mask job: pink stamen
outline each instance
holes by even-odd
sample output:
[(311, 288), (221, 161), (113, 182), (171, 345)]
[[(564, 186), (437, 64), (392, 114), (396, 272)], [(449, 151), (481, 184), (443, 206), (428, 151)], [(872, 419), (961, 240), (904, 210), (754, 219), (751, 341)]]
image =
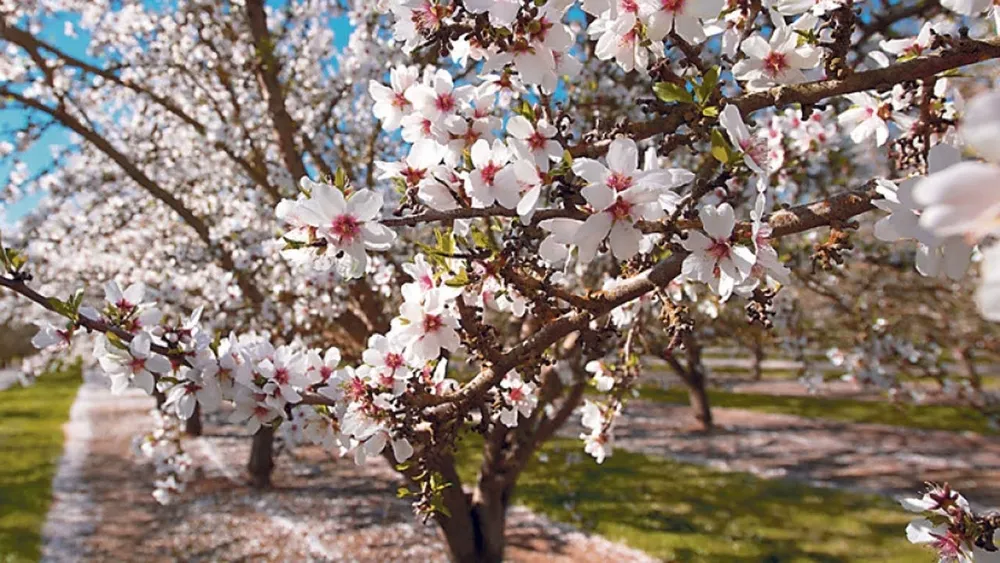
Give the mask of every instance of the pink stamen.
[(771, 51), (763, 60), (764, 70), (770, 77), (774, 78), (780, 75), (786, 70), (790, 68), (786, 54), (776, 51)]
[(614, 172), (607, 178), (606, 185), (616, 192), (621, 192), (633, 186), (634, 181), (633, 177), (621, 174), (622, 173)]
[(341, 243), (349, 243), (360, 235), (360, 223), (353, 215), (343, 214), (334, 218), (331, 227), (331, 233), (338, 238)]
[(423, 325), (423, 329), (425, 333), (432, 333), (438, 331), (443, 325), (443, 321), (439, 315), (435, 315), (427, 314), (424, 318)]

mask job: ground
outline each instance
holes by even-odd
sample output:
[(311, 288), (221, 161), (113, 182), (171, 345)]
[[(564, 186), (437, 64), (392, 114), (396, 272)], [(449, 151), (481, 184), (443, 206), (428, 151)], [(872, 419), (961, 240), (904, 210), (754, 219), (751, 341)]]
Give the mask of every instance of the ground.
[[(87, 453), (77, 489), (57, 491), (54, 514), (78, 513), (81, 502), (89, 506), (90, 524), (77, 530), (84, 533), (75, 537), (58, 537), (66, 525), (49, 526), (53, 534), (47, 543), (46, 559), (56, 561), (101, 560), (170, 561), (258, 560), (373, 561), (444, 561), (444, 547), (434, 527), (416, 522), (406, 501), (394, 497), (400, 483), (394, 471), (381, 460), (359, 467), (349, 459), (336, 459), (312, 447), (281, 457), (274, 477), (275, 489), (262, 492), (245, 486), (241, 464), (248, 458), (249, 441), (242, 429), (210, 419), (203, 437), (190, 440), (187, 447), (203, 475), (175, 504), (160, 507), (150, 495), (153, 475), (149, 467), (137, 467), (129, 448), (134, 435), (150, 425), (151, 399), (134, 393), (115, 398), (92, 382), (82, 390), (83, 408), (75, 410), (74, 424), (91, 426), (93, 431), (76, 435), (85, 441)], [(644, 554), (553, 522), (520, 507), (512, 512), (508, 534), (512, 561), (564, 561), (645, 560)]]
[[(821, 403), (777, 402), (775, 397), (729, 393), (722, 400), (751, 408), (715, 408), (719, 430), (707, 436), (691, 429), (691, 412), (669, 393), (645, 393), (643, 399), (632, 401), (616, 431), (616, 453), (600, 467), (582, 452), (577, 428), (570, 427), (533, 462), (519, 482), (508, 535), (511, 561), (675, 560), (680, 561), (930, 561), (930, 555), (907, 544), (902, 530), (909, 518), (890, 497), (918, 490), (923, 479), (949, 480), (980, 504), (1000, 505), (997, 493), (988, 486), (1000, 475), (1000, 442), (995, 436), (851, 422), (892, 406), (866, 403), (857, 410)], [(406, 502), (395, 498), (398, 476), (382, 461), (361, 467), (311, 448), (284, 452), (279, 461), (273, 490), (261, 493), (244, 485), (242, 467), (250, 443), (242, 429), (209, 418), (205, 437), (187, 441), (201, 476), (172, 506), (162, 507), (152, 499), (152, 468), (137, 464), (131, 452), (131, 439), (149, 426), (152, 400), (137, 393), (114, 398), (96, 381), (84, 386), (73, 408), (66, 447), (54, 485), (56, 499), (45, 527), (45, 560), (306, 560), (323, 561), (444, 560), (443, 545), (434, 528), (415, 521)], [(41, 499), (28, 510), (28, 523), (16, 537), (26, 546), (40, 525), (48, 490), (34, 489)], [(467, 479), (475, 469), (475, 439), (467, 439), (460, 456)], [(935, 418), (910, 413), (893, 421), (924, 427)], [(37, 471), (52, 476), (52, 452)], [(10, 409), (12, 395), (0, 395), (0, 409)], [(52, 378), (50, 384), (59, 382), (72, 393), (73, 382)], [(810, 418), (762, 411), (803, 412)], [(12, 486), (0, 476), (0, 492)], [(0, 475), (8, 461), (0, 458)]]
[(30, 561), (38, 558), (41, 537), (40, 533), (49, 505), (51, 485), (59, 457), (63, 450), (63, 437), (60, 428), (66, 420), (80, 379), (79, 369), (70, 368), (53, 371), (35, 386), (27, 388), (18, 387), (0, 391), (0, 561)]
[[(946, 481), (982, 506), (1000, 506), (1000, 491), (996, 487), (1000, 474), (1000, 439), (971, 432), (936, 431), (877, 424), (855, 424), (820, 418), (810, 418), (740, 409), (713, 408), (716, 430), (708, 436), (693, 427), (689, 407), (655, 401), (639, 400), (631, 402), (615, 431), (616, 446), (632, 451), (710, 466), (729, 471), (746, 471), (762, 477), (791, 479), (801, 482), (876, 493), (888, 496), (900, 496), (920, 490), (926, 481)], [(581, 429), (570, 427), (563, 430), (565, 436), (577, 435)]]

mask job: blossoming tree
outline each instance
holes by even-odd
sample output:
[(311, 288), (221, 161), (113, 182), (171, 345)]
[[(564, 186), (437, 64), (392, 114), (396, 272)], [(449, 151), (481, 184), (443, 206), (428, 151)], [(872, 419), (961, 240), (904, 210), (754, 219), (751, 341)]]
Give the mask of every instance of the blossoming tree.
[[(44, 191), (48, 198), (19, 231), (3, 240), (1, 285), (13, 313), (24, 302), (62, 317), (42, 327), (34, 343), (55, 351), (93, 335), (93, 355), (118, 390), (131, 387), (164, 394), (163, 413), (183, 419), (230, 402), (232, 419), (260, 437), (256, 458), (268, 474), (270, 433), (280, 426), (291, 440), (317, 443), (364, 461), (383, 455), (408, 479), (416, 511), (437, 521), (456, 561), (501, 560), (505, 513), (518, 477), (535, 450), (580, 409), (584, 448), (599, 463), (613, 452), (613, 430), (648, 355), (694, 346), (687, 299), (744, 303), (750, 322), (781, 324), (780, 289), (800, 281), (781, 254), (786, 244), (810, 247), (813, 265), (849, 268), (859, 215), (882, 209), (874, 234), (880, 241), (915, 240), (904, 252), (922, 274), (962, 277), (975, 247), (982, 247), (976, 301), (986, 319), (1000, 318), (1000, 252), (994, 242), (1000, 98), (993, 94), (964, 103), (984, 62), (1000, 58), (990, 2), (571, 0), (382, 0), (378, 2), (293, 1), (276, 9), (259, 0), (179, 1), (162, 10), (145, 2), (32, 1), (0, 6), (0, 107), (19, 116), (12, 141), (0, 145), (10, 164), (9, 192)], [(944, 555), (991, 549), (995, 519), (977, 516), (953, 493), (934, 490), (932, 500), (912, 505), (933, 516), (912, 526), (911, 539), (934, 544)], [(456, 439), (471, 432), (485, 436), (478, 482), (464, 487), (453, 463)], [(64, 130), (69, 146), (53, 150), (53, 166), (32, 171), (22, 153), (51, 130)], [(157, 497), (168, 500), (185, 479), (183, 452), (172, 442)], [(87, 54), (70, 53), (50, 38), (54, 22), (89, 41)], [(345, 49), (334, 48), (333, 18), (351, 22)]]

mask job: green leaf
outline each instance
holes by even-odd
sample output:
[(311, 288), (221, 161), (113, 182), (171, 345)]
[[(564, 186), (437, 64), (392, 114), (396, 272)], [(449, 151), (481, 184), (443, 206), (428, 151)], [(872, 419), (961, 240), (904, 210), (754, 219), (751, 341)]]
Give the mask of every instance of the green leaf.
[(401, 177), (395, 177), (390, 180), (396, 192), (402, 195), (406, 193), (408, 187), (405, 179)]
[(434, 232), (437, 244), (436, 248), (442, 255), (449, 256), (455, 254), (455, 248), (454, 241), (451, 235), (450, 229), (445, 230), (435, 229)]
[(20, 271), (23, 266), (27, 263), (27, 256), (13, 249), (7, 249), (6, 252), (9, 263), (14, 271)]
[(718, 67), (712, 67), (703, 76), (700, 84), (694, 86), (694, 90), (695, 98), (699, 104), (703, 104), (707, 103), (719, 80), (719, 71)]
[(691, 93), (685, 88), (676, 84), (668, 82), (658, 82), (653, 88), (657, 98), (666, 103), (693, 103), (693, 99)]
[(304, 242), (292, 240), (284, 236), (282, 240), (286, 243), (282, 250), (288, 250), (299, 249), (303, 248), (308, 245)]
[(476, 248), (488, 249), (491, 250), (496, 250), (493, 246), (493, 240), (486, 232), (481, 230), (478, 228), (473, 228), (471, 232), (471, 239)]
[(82, 290), (78, 290), (67, 302), (54, 297), (48, 298), (47, 303), (54, 311), (72, 321), (76, 321), (78, 317), (78, 310), (80, 302), (82, 302)]
[(720, 111), (717, 106), (709, 106), (702, 109), (702, 115), (713, 118), (718, 117)]
[(445, 516), (449, 518), (452, 516), (451, 512), (450, 511), (447, 507), (447, 506), (442, 503), (440, 503), (437, 507), (438, 510)]
[(471, 280), (469, 278), (467, 273), (465, 269), (462, 269), (453, 277), (445, 282), (445, 285), (452, 287), (463, 287), (469, 284)]
[(346, 173), (343, 168), (338, 168), (335, 173), (334, 184), (339, 190), (344, 191), (348, 184), (349, 180)]
[(76, 290), (70, 300), (70, 304), (74, 311), (78, 311), (83, 299), (84, 295), (84, 291), (82, 288)]
[(7, 257), (7, 254), (4, 248), (2, 238), (2, 232), (0, 232), (0, 263), (1, 261), (5, 272), (13, 273), (11, 266)]
[(722, 133), (719, 129), (713, 129), (711, 136), (712, 147), (711, 152), (714, 157), (723, 164), (727, 164), (729, 161), (729, 146)]
[(530, 103), (525, 100), (522, 100), (519, 106), (515, 110), (516, 113), (524, 117), (533, 123), (536, 121), (535, 111)]
[(111, 332), (107, 332), (106, 336), (109, 342), (116, 347), (120, 349), (127, 349), (128, 347), (126, 343), (121, 340), (117, 335)]

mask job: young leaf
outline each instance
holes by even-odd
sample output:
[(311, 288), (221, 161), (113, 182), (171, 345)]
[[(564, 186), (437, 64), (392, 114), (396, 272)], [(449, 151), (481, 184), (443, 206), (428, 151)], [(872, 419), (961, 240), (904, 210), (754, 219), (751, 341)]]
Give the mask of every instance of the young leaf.
[(532, 122), (536, 121), (535, 113), (533, 107), (528, 101), (522, 100), (521, 104), (515, 109), (515, 112), (520, 115)]
[(723, 164), (727, 164), (729, 161), (729, 148), (728, 144), (720, 130), (714, 129), (711, 134), (711, 139), (712, 147), (711, 152), (714, 157)]
[(445, 285), (452, 287), (463, 287), (469, 284), (470, 280), (467, 273), (465, 269), (461, 269), (455, 276), (445, 282)]
[(2, 263), (4, 271), (9, 273), (13, 273), (12, 270), (11, 265), (8, 260), (6, 251), (4, 248), (2, 238), (2, 233), (0, 233), (0, 263)]
[(703, 76), (701, 84), (696, 87), (695, 89), (699, 103), (703, 104), (707, 102), (718, 84), (720, 73), (719, 67), (713, 66)]
[(334, 184), (339, 190), (344, 191), (348, 184), (349, 180), (346, 173), (343, 168), (338, 168), (335, 173)]
[(670, 82), (659, 82), (654, 87), (654, 92), (661, 101), (668, 103), (693, 103), (693, 99), (691, 94), (688, 90), (681, 86)]

